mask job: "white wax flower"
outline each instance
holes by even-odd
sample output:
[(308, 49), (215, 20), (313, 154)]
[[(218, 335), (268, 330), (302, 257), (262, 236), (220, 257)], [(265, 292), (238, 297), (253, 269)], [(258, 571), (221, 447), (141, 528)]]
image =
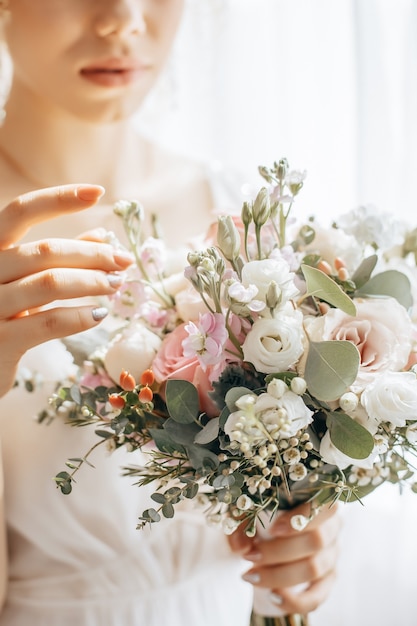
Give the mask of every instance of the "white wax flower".
[(294, 311), (293, 316), (280, 316), (270, 319), (259, 318), (255, 321), (246, 337), (242, 347), (245, 361), (251, 362), (260, 373), (274, 373), (286, 371), (297, 362), (303, 351), (303, 339), (302, 316), (301, 311)]
[(137, 320), (116, 335), (110, 343), (104, 358), (104, 365), (110, 377), (116, 382), (118, 382), (122, 369), (126, 370), (138, 380), (143, 372), (151, 366), (154, 357), (161, 344), (161, 338)]

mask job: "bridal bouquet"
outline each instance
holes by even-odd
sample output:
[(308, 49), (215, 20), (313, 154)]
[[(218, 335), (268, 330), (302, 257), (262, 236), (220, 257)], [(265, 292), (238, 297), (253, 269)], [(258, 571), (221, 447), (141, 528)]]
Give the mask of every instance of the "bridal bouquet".
[[(280, 510), (310, 501), (312, 517), (321, 505), (361, 499), (385, 480), (417, 490), (414, 467), (417, 450), (417, 419), (416, 336), (413, 305), (417, 235), (389, 217), (366, 206), (341, 217), (330, 227), (323, 227), (312, 218), (302, 223), (293, 217), (293, 204), (304, 183), (305, 173), (291, 170), (284, 158), (270, 168), (259, 168), (265, 184), (251, 201), (244, 202), (240, 216), (222, 215), (199, 249), (188, 254), (188, 265), (177, 274), (166, 272), (171, 263), (162, 239), (143, 236), (143, 211), (137, 203), (120, 203), (114, 208), (123, 221), (136, 260), (113, 304), (113, 316), (120, 321), (118, 332), (80, 361), (80, 378), (58, 390), (40, 420), (57, 413), (74, 426), (94, 425), (98, 445), (146, 452), (146, 463), (123, 468), (126, 475), (135, 477), (138, 485), (154, 483), (153, 506), (142, 512), (137, 528), (174, 516), (176, 505), (184, 499), (196, 499), (211, 523), (219, 523), (228, 534), (242, 524), (250, 537)], [(71, 493), (75, 474), (88, 459), (92, 449), (83, 456), (67, 460), (67, 468), (54, 478), (64, 495)], [(299, 515), (292, 518), (293, 527), (303, 529), (310, 519)]]

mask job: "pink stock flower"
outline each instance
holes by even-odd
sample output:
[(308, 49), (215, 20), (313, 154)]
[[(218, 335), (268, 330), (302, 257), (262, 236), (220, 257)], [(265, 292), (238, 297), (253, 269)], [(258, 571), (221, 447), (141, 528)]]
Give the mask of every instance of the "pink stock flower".
[(204, 371), (210, 365), (215, 365), (223, 360), (224, 346), (228, 338), (228, 332), (225, 326), (225, 321), (223, 315), (218, 313), (206, 313), (200, 314), (198, 323), (190, 322), (184, 327), (188, 335), (182, 342), (185, 357), (196, 357)]
[(143, 265), (149, 275), (156, 277), (162, 273), (166, 258), (166, 248), (164, 243), (162, 240), (152, 237), (148, 237), (144, 242), (140, 249), (140, 257)]

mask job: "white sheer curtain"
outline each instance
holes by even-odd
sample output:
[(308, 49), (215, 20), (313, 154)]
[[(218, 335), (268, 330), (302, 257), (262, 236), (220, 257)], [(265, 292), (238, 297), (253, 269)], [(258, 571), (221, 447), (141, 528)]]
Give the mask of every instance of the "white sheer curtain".
[(225, 165), (244, 171), (249, 178), (256, 181), (256, 167), (286, 155), (292, 166), (308, 170), (308, 178), (299, 203), (308, 211), (329, 218), (359, 203), (372, 203), (384, 210), (397, 211), (411, 219), (415, 209), (414, 172), (417, 167), (417, 4), (415, 0), (191, 0), (179, 40), (171, 78), (172, 90), (167, 92), (167, 106), (163, 116), (158, 116), (152, 132), (166, 144), (199, 157), (219, 160)]

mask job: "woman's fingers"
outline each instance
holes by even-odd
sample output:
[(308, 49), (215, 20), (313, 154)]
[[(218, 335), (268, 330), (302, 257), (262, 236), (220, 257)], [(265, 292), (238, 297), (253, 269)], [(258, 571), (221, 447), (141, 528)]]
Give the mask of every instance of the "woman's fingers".
[(51, 269), (28, 276), (20, 280), (1, 286), (0, 319), (6, 319), (11, 318), (24, 311), (44, 306), (56, 300), (64, 300), (89, 296), (109, 295), (115, 292), (122, 284), (124, 278), (119, 274), (108, 274), (91, 270), (71, 269)]
[(24, 236), (30, 227), (35, 224), (55, 217), (66, 212), (75, 212), (92, 206), (100, 199), (104, 192), (103, 187), (96, 185), (64, 185), (35, 191), (21, 195), (15, 199), (0, 212), (0, 249), (8, 248)]
[(334, 543), (324, 549), (308, 557), (296, 561), (292, 561), (266, 566), (260, 564), (250, 570), (244, 575), (244, 579), (258, 586), (273, 589), (291, 587), (305, 583), (309, 584), (325, 576), (334, 569), (337, 560), (338, 550), (338, 546)]
[(341, 525), (341, 521), (339, 516), (333, 516), (329, 517), (325, 516), (320, 522), (315, 525), (307, 526), (303, 532), (296, 531), (282, 536), (272, 537), (272, 539), (256, 541), (253, 545), (252, 551), (255, 559), (251, 559), (252, 555), (251, 552), (244, 556), (248, 559), (266, 566), (291, 562), (295, 557), (297, 561), (310, 557), (336, 542), (338, 537)]
[(301, 591), (292, 591), (287, 588), (277, 589), (273, 590), (271, 597), (285, 614), (307, 614), (316, 610), (329, 596), (336, 577), (336, 572), (332, 569), (325, 575), (309, 585), (307, 588)]
[(0, 344), (2, 348), (2, 355), (8, 355), (0, 364), (0, 397), (6, 393), (13, 385), (18, 361), (27, 350), (46, 341), (67, 336), (87, 330), (98, 325), (107, 314), (107, 309), (91, 306), (84, 306), (80, 307), (74, 307), (50, 309), (4, 322), (0, 322)]
[(0, 276), (0, 285), (12, 282), (29, 275), (33, 274), (52, 268), (80, 268), (100, 270), (107, 272), (118, 271), (127, 267), (133, 262), (133, 257), (127, 252), (114, 249), (111, 245), (102, 243), (95, 243), (79, 240), (53, 239), (27, 243), (1, 251)]

